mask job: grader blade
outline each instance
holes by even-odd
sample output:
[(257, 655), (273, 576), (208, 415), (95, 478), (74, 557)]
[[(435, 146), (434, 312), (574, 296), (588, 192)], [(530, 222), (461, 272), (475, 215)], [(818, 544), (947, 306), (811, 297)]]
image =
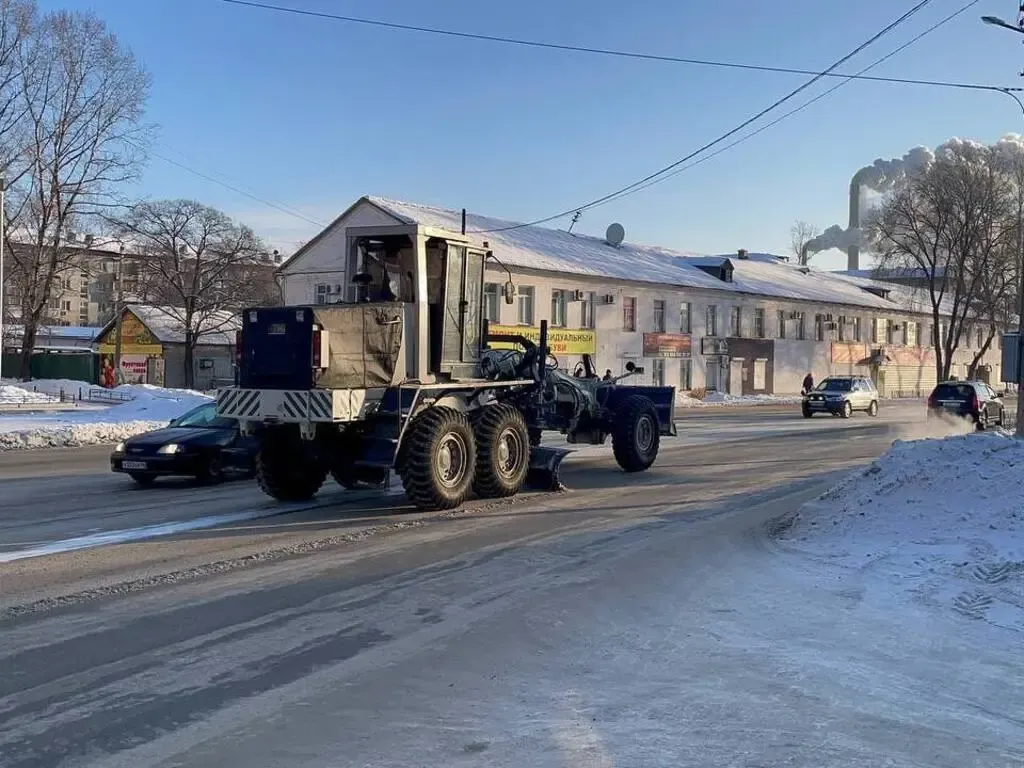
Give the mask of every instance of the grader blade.
[(530, 489), (546, 491), (561, 491), (566, 489), (559, 479), (559, 470), (562, 460), (573, 451), (566, 449), (541, 446), (531, 447), (529, 467), (526, 479), (526, 484)]

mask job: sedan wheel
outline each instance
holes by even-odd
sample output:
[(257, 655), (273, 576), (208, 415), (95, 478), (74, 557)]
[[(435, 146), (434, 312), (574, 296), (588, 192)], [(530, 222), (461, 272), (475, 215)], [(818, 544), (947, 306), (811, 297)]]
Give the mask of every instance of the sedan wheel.
[(870, 416), (875, 417), (878, 415), (879, 407), (877, 401), (872, 401), (868, 409), (868, 413)]
[(850, 418), (852, 414), (853, 410), (852, 405), (849, 401), (845, 401), (843, 405), (841, 416), (844, 418)]
[(215, 454), (207, 458), (197, 478), (201, 482), (205, 484), (214, 484), (223, 481), (224, 477), (224, 469), (222, 460), (220, 456)]

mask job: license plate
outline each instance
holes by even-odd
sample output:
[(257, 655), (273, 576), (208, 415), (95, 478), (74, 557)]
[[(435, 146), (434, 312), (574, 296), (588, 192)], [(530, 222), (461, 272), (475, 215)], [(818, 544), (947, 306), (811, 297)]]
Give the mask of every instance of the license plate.
[(145, 462), (135, 461), (122, 461), (122, 468), (128, 470), (143, 470), (147, 469), (147, 465)]
[(287, 327), (285, 323), (274, 323), (269, 326), (268, 335), (286, 335)]

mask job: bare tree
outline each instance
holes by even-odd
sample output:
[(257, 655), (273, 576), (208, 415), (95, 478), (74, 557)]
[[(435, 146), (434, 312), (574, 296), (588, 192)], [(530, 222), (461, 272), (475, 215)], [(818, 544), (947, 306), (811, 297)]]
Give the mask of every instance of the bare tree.
[(191, 200), (139, 202), (114, 222), (125, 237), (137, 245), (140, 289), (148, 301), (161, 305), (178, 326), (185, 339), (184, 377), (186, 386), (194, 386), (194, 352), (203, 337), (233, 327), (238, 312), (247, 306), (277, 302), (272, 263), (265, 246), (249, 227), (237, 223), (220, 211)]
[(791, 249), (800, 265), (806, 265), (813, 255), (807, 247), (808, 244), (817, 237), (820, 233), (817, 227), (803, 220), (798, 220), (792, 226), (790, 231), (791, 235)]
[(63, 272), (75, 266), (81, 249), (61, 241), (69, 229), (86, 223), (115, 202), (116, 188), (137, 176), (143, 161), (149, 132), (141, 122), (151, 80), (129, 50), (122, 46), (99, 19), (90, 14), (59, 11), (40, 18), (19, 46), (17, 55), (20, 104), (24, 111), (19, 121), (25, 136), (24, 149), (8, 163), (10, 226), (5, 234), (13, 262), (23, 328), (20, 377), (27, 378), (37, 332)]
[(932, 342), (936, 355), (936, 371), (940, 381), (949, 377), (953, 358), (969, 325), (984, 318), (990, 322), (989, 346), (1006, 300), (1006, 259), (1017, 234), (1013, 219), (1012, 187), (1002, 163), (991, 148), (964, 142), (947, 147), (928, 167), (907, 177), (883, 202), (868, 221), (867, 233), (882, 269), (909, 270), (921, 275), (932, 316)]

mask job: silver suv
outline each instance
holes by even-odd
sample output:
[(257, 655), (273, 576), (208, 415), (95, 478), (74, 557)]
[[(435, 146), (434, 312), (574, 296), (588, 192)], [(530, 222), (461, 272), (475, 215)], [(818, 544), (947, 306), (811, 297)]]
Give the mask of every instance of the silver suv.
[(811, 392), (804, 395), (802, 403), (802, 413), (805, 418), (810, 418), (816, 413), (829, 413), (847, 418), (855, 411), (864, 411), (873, 417), (878, 415), (878, 392), (870, 378), (862, 376), (829, 376), (822, 381)]

